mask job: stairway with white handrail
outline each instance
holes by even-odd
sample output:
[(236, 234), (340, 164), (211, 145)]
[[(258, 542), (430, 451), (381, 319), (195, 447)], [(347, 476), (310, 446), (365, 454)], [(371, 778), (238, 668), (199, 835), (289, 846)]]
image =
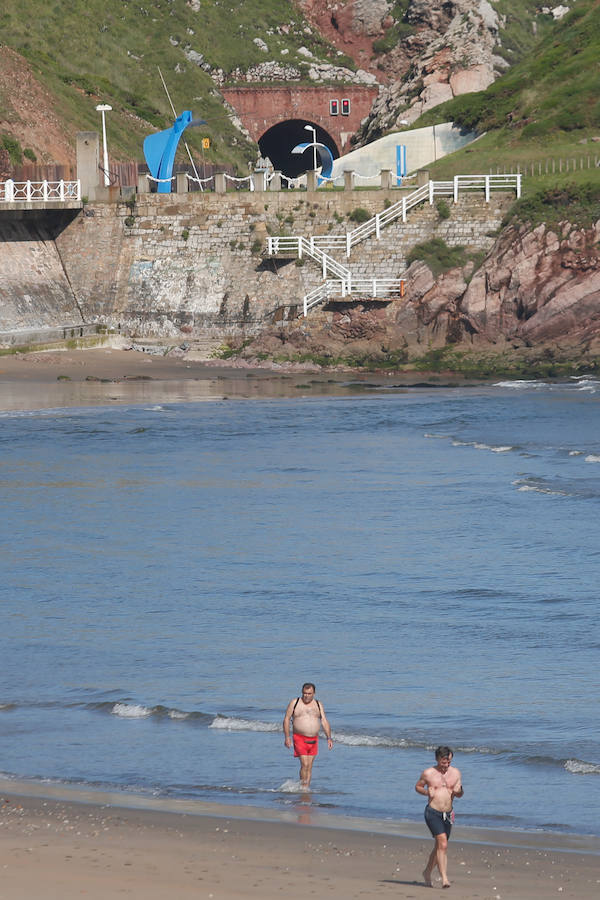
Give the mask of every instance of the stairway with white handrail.
[[(303, 297), (303, 313), (305, 317), (309, 308), (336, 295), (343, 297), (361, 293), (374, 297), (378, 295), (404, 293), (404, 279), (394, 278), (355, 278), (351, 271), (325, 252), (327, 250), (343, 250), (348, 259), (354, 245), (373, 235), (378, 239), (382, 228), (400, 218), (405, 222), (408, 211), (426, 201), (431, 205), (436, 197), (451, 197), (456, 204), (461, 192), (484, 190), (485, 201), (489, 202), (491, 191), (514, 189), (517, 197), (521, 196), (521, 173), (498, 175), (457, 175), (450, 181), (430, 181), (344, 235), (312, 235), (308, 238), (301, 236), (269, 236), (267, 250), (269, 257), (292, 252), (301, 260), (305, 254), (321, 264), (324, 282)], [(335, 277), (331, 280), (326, 279), (330, 273)]]

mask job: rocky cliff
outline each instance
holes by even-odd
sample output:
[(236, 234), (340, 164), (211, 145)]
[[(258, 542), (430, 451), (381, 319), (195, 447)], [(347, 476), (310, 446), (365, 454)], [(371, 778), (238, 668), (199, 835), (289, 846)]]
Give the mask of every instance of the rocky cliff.
[(564, 358), (576, 366), (600, 355), (600, 220), (585, 230), (565, 221), (555, 230), (542, 225), (535, 228), (514, 225), (503, 230), (479, 269), (475, 270), (472, 262), (448, 271), (436, 278), (426, 263), (415, 261), (408, 270), (406, 296), (402, 301), (341, 304), (317, 311), (288, 329), (271, 328), (242, 352), (247, 359), (266, 352), (273, 357), (307, 357), (376, 362), (380, 363), (417, 361), (435, 349), (452, 348), (462, 353), (502, 355), (505, 361), (495, 369), (509, 368), (522, 356), (531, 362), (549, 355)]

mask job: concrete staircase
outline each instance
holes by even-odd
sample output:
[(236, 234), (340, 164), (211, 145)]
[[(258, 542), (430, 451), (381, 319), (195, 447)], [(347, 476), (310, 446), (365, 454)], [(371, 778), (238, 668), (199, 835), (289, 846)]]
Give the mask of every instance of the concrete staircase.
[[(267, 254), (272, 257), (293, 254), (301, 259), (306, 255), (321, 264), (323, 283), (303, 297), (303, 316), (310, 308), (335, 296), (348, 297), (360, 295), (372, 298), (394, 295), (404, 296), (405, 279), (396, 277), (377, 278), (353, 276), (352, 271), (325, 251), (342, 252), (349, 260), (353, 246), (372, 236), (379, 240), (382, 229), (399, 219), (405, 224), (409, 210), (427, 201), (431, 206), (436, 198), (451, 198), (455, 204), (461, 192), (484, 191), (485, 203), (489, 202), (491, 191), (515, 190), (517, 198), (521, 196), (521, 174), (514, 173), (505, 175), (457, 175), (450, 181), (429, 181), (370, 219), (342, 235), (274, 236), (268, 237)], [(328, 275), (335, 276), (328, 280)]]

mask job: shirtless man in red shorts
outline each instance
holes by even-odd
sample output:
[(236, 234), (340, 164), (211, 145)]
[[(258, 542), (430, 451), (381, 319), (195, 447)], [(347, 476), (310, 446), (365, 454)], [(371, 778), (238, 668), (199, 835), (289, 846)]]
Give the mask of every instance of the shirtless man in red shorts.
[[(333, 745), (330, 725), (326, 717), (323, 706), (315, 697), (316, 689), (314, 683), (305, 683), (302, 687), (302, 697), (292, 699), (287, 707), (283, 722), (283, 729), (285, 737), (285, 745), (288, 749), (294, 746), (294, 756), (300, 758), (300, 781), (302, 788), (309, 789), (314, 759), (318, 752), (318, 736), (321, 725), (328, 741), (328, 746), (331, 751)], [(293, 719), (293, 740), (290, 732), (290, 726)]]
[(450, 888), (450, 883), (447, 874), (447, 848), (454, 817), (452, 809), (454, 797), (459, 798), (463, 796), (462, 778), (459, 770), (451, 765), (453, 753), (449, 747), (441, 746), (435, 750), (436, 765), (425, 769), (421, 774), (415, 786), (416, 792), (428, 797), (428, 804), (425, 810), (425, 820), (435, 842), (423, 874), (425, 885), (432, 887), (432, 871), (437, 865), (442, 879), (442, 888)]

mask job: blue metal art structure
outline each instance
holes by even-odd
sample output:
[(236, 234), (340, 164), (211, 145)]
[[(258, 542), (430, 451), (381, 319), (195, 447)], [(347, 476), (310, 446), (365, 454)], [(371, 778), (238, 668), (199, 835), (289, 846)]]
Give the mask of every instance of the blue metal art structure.
[(185, 110), (176, 118), (172, 127), (146, 137), (143, 143), (143, 149), (147, 165), (153, 178), (157, 180), (157, 192), (164, 193), (171, 193), (173, 166), (176, 152), (181, 136), (187, 127), (206, 124), (205, 120), (199, 119), (194, 120), (191, 111)]
[(402, 184), (402, 179), (407, 173), (407, 158), (406, 145), (396, 145), (396, 172), (398, 185)]
[(297, 145), (290, 151), (294, 154), (301, 154), (310, 148), (316, 148), (321, 165), (321, 172), (317, 179), (317, 184), (320, 185), (324, 180), (328, 179), (331, 175), (333, 163), (333, 156), (328, 146), (322, 143), (305, 142)]

